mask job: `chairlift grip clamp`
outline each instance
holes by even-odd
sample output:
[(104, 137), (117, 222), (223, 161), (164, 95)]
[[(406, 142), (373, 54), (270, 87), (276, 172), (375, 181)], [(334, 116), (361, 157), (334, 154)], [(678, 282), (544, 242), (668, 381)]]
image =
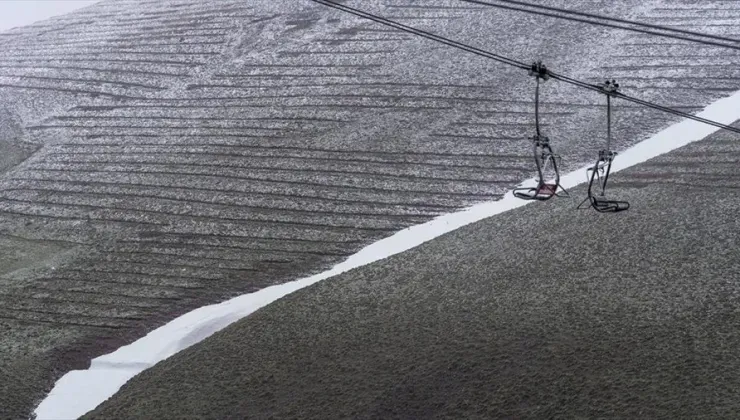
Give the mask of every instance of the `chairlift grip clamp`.
[(550, 75), (549, 71), (545, 65), (541, 61), (534, 62), (531, 66), (529, 71), (529, 75), (545, 81), (549, 79)]
[(607, 80), (603, 83), (598, 84), (598, 86), (601, 90), (604, 93), (609, 96), (613, 96), (617, 94), (620, 87), (620, 85), (614, 80), (608, 81), (610, 80)]

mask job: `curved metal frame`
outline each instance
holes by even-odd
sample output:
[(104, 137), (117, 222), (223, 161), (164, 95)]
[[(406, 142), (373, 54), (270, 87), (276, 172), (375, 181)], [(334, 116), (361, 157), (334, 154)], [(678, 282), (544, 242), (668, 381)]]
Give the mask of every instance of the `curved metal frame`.
[[(612, 200), (606, 199), (605, 194), (613, 160), (616, 153), (608, 151), (600, 151), (599, 157), (595, 165), (587, 170), (587, 175), (590, 171), (588, 194), (587, 199), (595, 210), (602, 213), (611, 212), (616, 212), (628, 210), (630, 206), (629, 202), (625, 201)], [(594, 182), (598, 178), (598, 185), (600, 189), (597, 196), (593, 194)], [(600, 173), (604, 173), (603, 179)]]
[[(538, 177), (538, 183), (536, 187), (514, 189), (513, 193), (516, 197), (522, 199), (531, 200), (546, 201), (555, 196), (558, 196), (557, 191), (560, 186), (560, 175), (557, 161), (557, 157), (553, 152), (549, 144), (549, 139), (536, 136), (533, 138), (534, 148), (534, 158), (537, 169)], [(554, 184), (545, 182), (544, 174), (550, 164), (555, 174)]]
[[(608, 81), (601, 86), (607, 98), (607, 145), (606, 149), (599, 151), (599, 155), (595, 165), (587, 170), (587, 178), (589, 179), (588, 196), (578, 207), (579, 209), (587, 200), (596, 211), (604, 213), (609, 212), (616, 212), (628, 210), (631, 207), (628, 201), (610, 200), (606, 198), (606, 191), (612, 163), (617, 153), (610, 150), (611, 140), (612, 136), (611, 131), (612, 112), (611, 105), (611, 98), (617, 91), (620, 86), (613, 81)], [(594, 182), (597, 178), (600, 191), (595, 195), (593, 190)], [(588, 173), (591, 172), (590, 177)]]
[[(560, 184), (560, 174), (557, 162), (558, 156), (554, 154), (549, 142), (549, 138), (541, 134), (539, 111), (540, 87), (540, 79), (547, 80), (549, 76), (547, 69), (540, 61), (532, 65), (529, 74), (536, 77), (535, 102), (535, 121), (536, 135), (532, 137), (534, 158), (537, 169), (538, 179), (537, 187), (515, 189), (513, 192), (514, 196), (521, 199), (529, 200), (546, 201), (558, 195), (558, 188), (565, 190)], [(549, 165), (552, 165), (555, 176), (554, 183), (546, 183), (544, 175)]]

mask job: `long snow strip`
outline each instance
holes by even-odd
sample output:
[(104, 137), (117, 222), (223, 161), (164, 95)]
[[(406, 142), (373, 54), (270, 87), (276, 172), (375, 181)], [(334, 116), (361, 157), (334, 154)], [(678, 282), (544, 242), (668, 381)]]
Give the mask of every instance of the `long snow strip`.
[[(441, 216), (423, 224), (410, 227), (368, 246), (326, 272), (284, 284), (273, 286), (220, 303), (196, 309), (151, 332), (144, 337), (111, 353), (92, 360), (89, 369), (69, 372), (60, 379), (47, 397), (36, 409), (37, 420), (67, 420), (77, 418), (94, 409), (114, 394), (130, 379), (144, 370), (188, 347), (203, 340), (234, 322), (289, 294), (323, 280), (408, 250), (458, 228), (531, 203), (515, 198), (510, 191), (500, 200), (478, 204), (462, 211)], [(717, 131), (716, 127), (687, 119), (620, 153), (613, 163), (612, 172), (624, 169), (704, 138)], [(705, 108), (699, 116), (729, 125), (740, 118), (740, 91), (731, 96), (718, 101)], [(585, 167), (561, 177), (561, 183), (567, 189), (586, 182)], [(534, 185), (536, 181), (532, 179), (522, 182), (522, 186)]]

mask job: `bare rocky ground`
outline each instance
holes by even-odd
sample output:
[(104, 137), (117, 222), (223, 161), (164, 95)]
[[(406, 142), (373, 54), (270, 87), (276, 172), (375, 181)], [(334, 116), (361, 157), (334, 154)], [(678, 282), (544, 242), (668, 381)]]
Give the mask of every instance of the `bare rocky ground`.
[(351, 418), (356, 419), (489, 419), (493, 418), (732, 419), (740, 409), (740, 334), (740, 234), (737, 166), (740, 147), (736, 135), (722, 134), (616, 174), (612, 196), (632, 201), (629, 212), (612, 215), (576, 211), (568, 199), (528, 206), (471, 225), (387, 260), (366, 266), (294, 293), (135, 377), (115, 396), (84, 419), (184, 418), (311, 419)]
[[(319, 7), (307, 1), (241, 0), (111, 0), (66, 16), (0, 34), (0, 249), (9, 250), (0, 262), (0, 417), (23, 418), (65, 371), (86, 367), (91, 358), (106, 353), (193, 308), (324, 270), (369, 243), (400, 229), (477, 202), (494, 199), (533, 173), (526, 136), (531, 135), (533, 82), (517, 71)], [(692, 112), (738, 89), (738, 56), (735, 52), (468, 6), (452, 0), (434, 0), (421, 8), (410, 0), (387, 2), (350, 2), (383, 15), (528, 62), (538, 58), (563, 73), (593, 81), (615, 76), (631, 94)], [(545, 125), (568, 170), (590, 161), (601, 146), (604, 129), (604, 98), (548, 82), (543, 92)], [(734, 36), (740, 15), (734, 1), (565, 2), (552, 0), (551, 4)], [(677, 120), (630, 105), (617, 110), (618, 151)]]

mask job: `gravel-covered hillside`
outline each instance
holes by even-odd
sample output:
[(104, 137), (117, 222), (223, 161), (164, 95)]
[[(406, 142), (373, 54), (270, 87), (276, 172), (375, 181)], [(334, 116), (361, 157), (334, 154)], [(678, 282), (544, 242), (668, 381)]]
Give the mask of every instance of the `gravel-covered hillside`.
[[(68, 15), (0, 34), (0, 249), (13, 249), (0, 258), (0, 418), (27, 414), (59, 376), (191, 309), (325, 269), (369, 243), (406, 227), (470, 204), (495, 198), (532, 174), (527, 137), (532, 134), (533, 82), (522, 72), (314, 5), (311, 1), (240, 0), (109, 0)], [(739, 54), (702, 46), (471, 6), (452, 0), (354, 1), (347, 3), (527, 62), (539, 59), (563, 73), (593, 81), (616, 77), (629, 93), (693, 112), (737, 89)], [(591, 160), (604, 137), (604, 98), (549, 82), (543, 90), (544, 124), (568, 170)], [(551, 1), (543, 3), (729, 35), (739, 26), (740, 6), (727, 1)], [(617, 149), (624, 149), (677, 119), (623, 103), (616, 113)]]

